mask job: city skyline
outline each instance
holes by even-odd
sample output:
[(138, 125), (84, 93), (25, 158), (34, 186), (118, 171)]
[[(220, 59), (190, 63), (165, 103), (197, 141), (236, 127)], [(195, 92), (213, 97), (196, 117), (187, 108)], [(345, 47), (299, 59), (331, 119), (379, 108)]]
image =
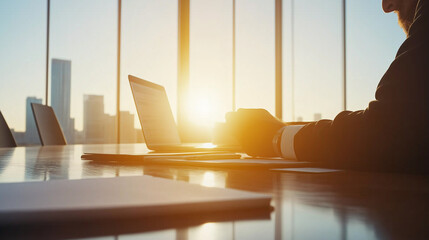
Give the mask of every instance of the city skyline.
[[(83, 101), (84, 109), (86, 110), (83, 115), (85, 120), (84, 129), (80, 131), (76, 129), (71, 129), (73, 138), (66, 141), (70, 144), (91, 144), (116, 143), (116, 115), (110, 115), (105, 113), (103, 109), (104, 101), (104, 96), (96, 95), (83, 95)], [(31, 103), (35, 103), (42, 104), (42, 99), (30, 96), (26, 98), (26, 127), (25, 131), (18, 131), (11, 127), (11, 131), (18, 145), (41, 145), (31, 106)], [(144, 142), (142, 130), (134, 127), (134, 115), (127, 111), (121, 111), (120, 113), (123, 120), (121, 123), (121, 143), (127, 143)], [(54, 111), (58, 120), (62, 117)], [(60, 122), (60, 126), (65, 134), (64, 128)]]
[[(71, 72), (72, 60), (52, 59), (51, 80), (51, 105), (66, 138), (69, 144), (82, 143), (94, 144), (109, 143), (116, 143), (116, 115), (110, 115), (104, 112), (104, 95), (83, 94), (83, 117), (84, 125), (83, 130), (80, 131), (74, 127), (74, 119), (70, 117), (70, 105), (71, 87), (72, 79)], [(13, 128), (11, 129), (13, 134), (19, 145), (41, 145), (32, 110), (31, 103), (35, 103), (42, 104), (42, 99), (36, 97), (28, 96), (26, 99), (26, 126), (25, 131), (17, 131)], [(134, 129), (134, 115), (126, 111), (121, 111), (121, 142), (126, 143), (143, 142), (141, 129)]]

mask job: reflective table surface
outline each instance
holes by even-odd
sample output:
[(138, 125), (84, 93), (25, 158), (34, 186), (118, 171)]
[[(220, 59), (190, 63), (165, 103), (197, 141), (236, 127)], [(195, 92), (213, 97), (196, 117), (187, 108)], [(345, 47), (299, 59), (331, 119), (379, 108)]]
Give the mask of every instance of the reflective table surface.
[(429, 177), (414, 175), (344, 171), (318, 174), (283, 172), (276, 172), (265, 169), (228, 169), (175, 166), (102, 164), (80, 159), (83, 152), (116, 152), (143, 153), (148, 151), (144, 144), (109, 145), (79, 145), (36, 147), (0, 148), (0, 183), (35, 181), (48, 181), (58, 179), (80, 179), (146, 175), (197, 184), (209, 187), (230, 188), (271, 194), (273, 210), (267, 213), (221, 213), (211, 216), (186, 217), (173, 219), (130, 219), (107, 223), (78, 224), (73, 226), (47, 226), (0, 228), (0, 238), (54, 239), (59, 238), (90, 239), (262, 239), (429, 239)]

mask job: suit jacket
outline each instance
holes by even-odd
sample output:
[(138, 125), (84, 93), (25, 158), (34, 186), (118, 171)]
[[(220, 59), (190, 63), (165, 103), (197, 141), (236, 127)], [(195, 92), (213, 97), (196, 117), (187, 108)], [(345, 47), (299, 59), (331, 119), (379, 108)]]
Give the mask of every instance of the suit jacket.
[(395, 59), (380, 81), (376, 91), (375, 98), (364, 111), (344, 111), (338, 114), (334, 120), (323, 120), (306, 125), (294, 137), (294, 147), (297, 158), (304, 161), (322, 162), (335, 167), (369, 170), (413, 172), (429, 173), (429, 36), (429, 0), (420, 0), (417, 6), (416, 13), (407, 38), (399, 49)]

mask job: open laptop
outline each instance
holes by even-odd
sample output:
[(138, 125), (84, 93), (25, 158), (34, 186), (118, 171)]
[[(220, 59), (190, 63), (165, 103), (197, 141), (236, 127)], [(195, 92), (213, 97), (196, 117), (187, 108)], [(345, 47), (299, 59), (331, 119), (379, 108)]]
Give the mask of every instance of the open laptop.
[(193, 152), (216, 151), (224, 151), (237, 152), (241, 150), (238, 146), (219, 146), (207, 147), (207, 144), (182, 144), (179, 134), (164, 87), (160, 85), (129, 75), (128, 77), (130, 84), (138, 115), (146, 144), (148, 149), (163, 152)]

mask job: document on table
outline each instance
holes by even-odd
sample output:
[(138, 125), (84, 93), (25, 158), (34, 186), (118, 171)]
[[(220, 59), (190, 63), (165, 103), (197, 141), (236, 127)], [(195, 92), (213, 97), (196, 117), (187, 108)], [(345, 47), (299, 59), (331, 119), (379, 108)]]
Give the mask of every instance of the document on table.
[(238, 159), (242, 157), (241, 154), (234, 153), (216, 152), (186, 152), (184, 153), (159, 153), (137, 154), (117, 154), (95, 153), (85, 153), (80, 157), (84, 160), (90, 160), (100, 162), (121, 162), (125, 163), (132, 162), (142, 162), (147, 160), (168, 159), (174, 158), (178, 159), (195, 160), (195, 159), (202, 160), (227, 159)]
[(172, 157), (167, 159), (157, 159), (145, 160), (144, 164), (163, 165), (163, 164), (168, 165), (187, 166), (204, 167), (227, 168), (238, 168), (242, 169), (247, 168), (268, 169), (272, 168), (303, 167), (307, 167), (311, 165), (311, 163), (307, 162), (288, 160), (283, 159), (279, 158), (267, 158), (269, 159), (256, 158), (232, 159), (202, 160), (197, 159), (189, 160), (177, 158)]
[(271, 195), (269, 195), (230, 189), (216, 188), (210, 188), (184, 182), (146, 176), (139, 176), (135, 177), (125, 177), (77, 180), (54, 180), (43, 182), (7, 183), (0, 184), (0, 225), (7, 224), (47, 221), (59, 221), (133, 217), (145, 217), (181, 214), (198, 214), (206, 212), (213, 212), (260, 208), (270, 208)]
[(341, 172), (342, 170), (335, 169), (317, 168), (312, 168), (308, 167), (310, 168), (277, 168), (271, 169), (272, 171), (283, 172), (287, 172), (302, 173), (315, 174), (332, 173)]

